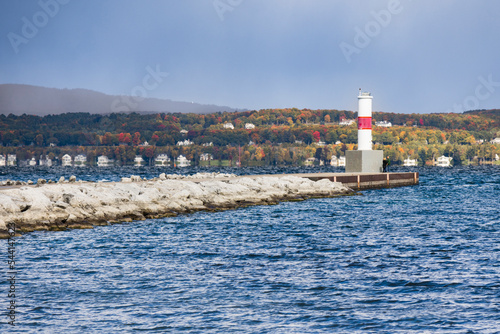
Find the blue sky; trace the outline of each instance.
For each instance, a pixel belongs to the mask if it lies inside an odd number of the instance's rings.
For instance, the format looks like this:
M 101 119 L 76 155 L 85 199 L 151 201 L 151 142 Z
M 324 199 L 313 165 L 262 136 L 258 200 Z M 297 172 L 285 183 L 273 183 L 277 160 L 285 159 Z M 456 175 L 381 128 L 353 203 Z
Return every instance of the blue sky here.
M 291 107 L 317 109 L 323 108 L 356 110 L 358 87 L 374 94 L 374 110 L 402 113 L 425 113 L 500 108 L 500 19 L 500 2 L 492 0 L 467 1 L 463 0 L 375 0 L 369 1 L 349 0 L 118 0 L 0 0 L 0 83 L 18 83 L 60 88 L 86 88 L 110 94 L 141 94 L 153 97 L 254 109 Z

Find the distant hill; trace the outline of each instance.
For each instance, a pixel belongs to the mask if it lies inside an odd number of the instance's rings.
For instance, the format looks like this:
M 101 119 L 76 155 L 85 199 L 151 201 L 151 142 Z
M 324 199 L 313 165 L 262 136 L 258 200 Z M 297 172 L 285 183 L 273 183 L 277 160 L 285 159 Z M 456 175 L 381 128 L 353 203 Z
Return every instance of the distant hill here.
M 206 105 L 195 103 L 173 101 L 166 99 L 149 98 L 141 99 L 130 96 L 113 96 L 90 90 L 82 89 L 60 89 L 18 84 L 0 84 L 0 114 L 10 114 L 19 115 L 26 114 L 42 116 L 52 114 L 59 114 L 73 112 L 81 112 L 95 114 L 109 114 L 115 112 L 137 112 L 142 113 L 171 112 L 204 114 L 222 111 L 243 111 L 239 109 L 231 108 L 226 106 Z
M 482 116 L 493 119 L 500 123 L 500 109 L 491 109 L 487 110 L 483 109 L 484 110 L 477 110 L 465 111 L 464 114 L 470 114 Z

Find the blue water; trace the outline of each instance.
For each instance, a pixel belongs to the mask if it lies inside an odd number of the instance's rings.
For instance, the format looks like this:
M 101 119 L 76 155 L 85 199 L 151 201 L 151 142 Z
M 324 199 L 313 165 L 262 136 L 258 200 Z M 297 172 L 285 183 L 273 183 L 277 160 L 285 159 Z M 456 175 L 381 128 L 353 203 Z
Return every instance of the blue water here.
M 246 167 L 242 168 L 228 167 L 191 167 L 183 168 L 147 166 L 143 167 L 124 166 L 122 167 L 68 167 L 56 166 L 52 167 L 40 166 L 32 167 L 0 167 L 0 181 L 8 180 L 25 181 L 31 180 L 35 182 L 40 178 L 57 182 L 62 175 L 67 181 L 71 175 L 75 175 L 77 180 L 90 181 L 120 181 L 121 177 L 128 177 L 131 175 L 137 175 L 148 178 L 158 177 L 161 173 L 172 174 L 191 175 L 197 173 L 210 173 L 215 172 L 242 175 L 271 174 L 294 173 L 329 172 L 334 172 L 341 173 L 345 171 L 343 167 L 322 166 L 310 167 Z M 407 171 L 411 169 L 399 169 Z
M 446 169 L 420 168 L 420 186 L 364 191 L 358 196 L 308 200 L 213 213 L 202 212 L 170 218 L 61 232 L 34 232 L 17 238 L 16 252 L 18 267 L 16 332 L 6 325 L 6 315 L 1 318 L 0 332 L 85 333 L 147 332 L 156 333 L 500 333 L 500 166 Z M 0 297 L 1 309 L 7 308 L 7 284 L 2 281 Z M 7 257 L 5 245 L 0 251 Z

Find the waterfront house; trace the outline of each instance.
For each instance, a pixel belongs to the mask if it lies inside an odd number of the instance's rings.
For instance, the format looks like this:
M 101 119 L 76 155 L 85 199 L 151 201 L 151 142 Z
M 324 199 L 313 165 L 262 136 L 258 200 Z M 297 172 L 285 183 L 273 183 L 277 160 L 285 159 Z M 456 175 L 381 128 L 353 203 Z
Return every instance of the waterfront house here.
M 134 158 L 134 166 L 139 167 L 143 166 L 147 163 L 146 162 L 143 158 L 142 156 L 138 155 Z
M 312 157 L 311 158 L 307 158 L 304 162 L 304 166 L 313 166 L 317 160 L 316 158 Z
M 40 156 L 39 163 L 40 166 L 46 166 L 51 167 L 53 164 L 52 160 L 48 157 L 46 155 L 44 160 L 42 156 Z
M 85 155 L 81 154 L 79 155 L 77 155 L 74 160 L 74 165 L 77 166 L 85 166 L 87 163 L 87 157 Z
M 171 161 L 167 154 L 160 154 L 156 156 L 155 161 L 155 166 L 169 166 Z
M 102 155 L 97 158 L 97 166 L 100 167 L 106 167 L 113 166 L 114 164 L 114 160 L 108 158 L 107 156 Z
M 72 157 L 70 155 L 66 154 L 64 156 L 63 154 L 62 161 L 62 166 L 72 166 Z
M 176 161 L 177 167 L 186 167 L 190 166 L 190 162 L 185 156 L 181 155 L 179 155 Z
M 35 157 L 32 157 L 28 162 L 27 164 L 30 166 L 36 166 L 37 164 Z
M 345 166 L 345 156 L 342 156 L 338 158 L 337 156 L 333 155 L 330 161 L 330 165 L 339 167 L 341 166 Z
M 451 165 L 452 158 L 450 157 L 445 157 L 444 155 L 439 157 L 438 157 L 436 161 L 435 162 L 435 166 L 444 167 L 450 167 Z
M 413 167 L 418 165 L 416 159 L 410 159 L 410 157 L 408 157 L 408 158 L 404 160 L 403 165 L 404 166 L 409 167 Z
M 208 153 L 204 153 L 200 155 L 200 161 L 208 161 L 213 160 L 213 155 Z
M 16 166 L 17 164 L 17 156 L 14 154 L 8 154 L 7 159 L 7 166 Z
M 6 166 L 6 159 L 4 155 L 0 155 L 0 167 L 2 167 Z

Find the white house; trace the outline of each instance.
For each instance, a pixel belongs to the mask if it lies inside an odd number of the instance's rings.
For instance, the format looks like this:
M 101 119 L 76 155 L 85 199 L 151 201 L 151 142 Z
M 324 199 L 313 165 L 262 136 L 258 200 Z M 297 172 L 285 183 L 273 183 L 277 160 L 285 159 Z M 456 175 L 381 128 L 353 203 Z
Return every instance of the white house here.
M 14 154 L 8 154 L 7 159 L 7 166 L 16 166 L 17 164 L 17 156 Z
M 376 127 L 377 126 L 384 127 L 392 127 L 392 123 L 384 120 L 384 121 L 375 122 Z
M 232 123 L 228 122 L 229 123 L 226 123 L 222 126 L 226 129 L 234 129 L 234 127 Z
M 200 161 L 208 161 L 213 160 L 213 155 L 208 153 L 204 153 L 200 155 Z
M 410 157 L 408 157 L 408 158 L 404 160 L 403 165 L 404 166 L 409 167 L 413 167 L 418 165 L 416 159 L 410 159 Z
M 496 138 L 492 140 L 491 143 L 494 144 L 500 144 L 500 138 Z
M 193 144 L 193 142 L 188 139 L 187 139 L 183 141 L 178 141 L 177 144 L 177 146 L 188 146 Z
M 176 160 L 176 163 L 177 167 L 186 167 L 190 166 L 190 162 L 185 156 L 181 155 L 180 154 Z
M 35 157 L 31 157 L 33 158 L 29 160 L 28 163 L 29 166 L 36 166 L 37 164 Z
M 339 122 L 340 127 L 341 126 L 349 126 L 355 123 L 355 120 L 349 119 L 344 119 Z
M 62 166 L 72 166 L 72 159 L 70 155 L 66 154 L 62 157 Z
M 134 166 L 141 167 L 139 166 L 144 166 L 146 163 L 142 156 L 138 155 L 136 157 L 135 155 L 134 162 Z
M 113 166 L 114 162 L 114 160 L 108 158 L 107 156 L 102 155 L 97 158 L 97 166 L 100 167 L 106 167 Z
M 213 146 L 213 142 L 209 142 L 211 143 L 203 143 L 202 146 L 206 147 Z
M 77 166 L 85 166 L 87 163 L 87 157 L 85 155 L 81 154 L 79 155 L 77 155 L 74 159 L 74 165 Z
M 317 160 L 316 158 L 312 157 L 311 158 L 307 158 L 304 162 L 305 167 L 306 166 L 310 166 L 314 165 L 314 164 Z
M 452 158 L 450 157 L 445 157 L 444 155 L 439 157 L 438 157 L 435 163 L 435 166 L 444 167 L 450 167 L 451 165 Z
M 246 123 L 245 125 L 245 129 L 250 130 L 250 129 L 254 129 L 255 127 L 255 125 L 251 123 Z
M 345 158 L 346 157 L 342 156 L 339 158 L 336 157 L 338 156 L 333 155 L 331 159 L 330 164 L 332 166 L 345 166 Z
M 169 166 L 171 160 L 170 159 L 167 155 L 168 154 L 160 154 L 156 156 L 155 161 L 155 166 Z
M 185 135 L 189 132 L 187 130 L 183 129 L 181 131 L 180 129 L 180 133 L 183 135 Z
M 43 156 L 40 156 L 39 163 L 40 166 L 47 166 L 49 167 L 53 165 L 53 163 L 51 159 L 48 157 L 46 155 L 44 160 L 42 157 Z
M 0 155 L 0 166 L 2 167 L 6 166 L 6 159 L 4 155 Z

